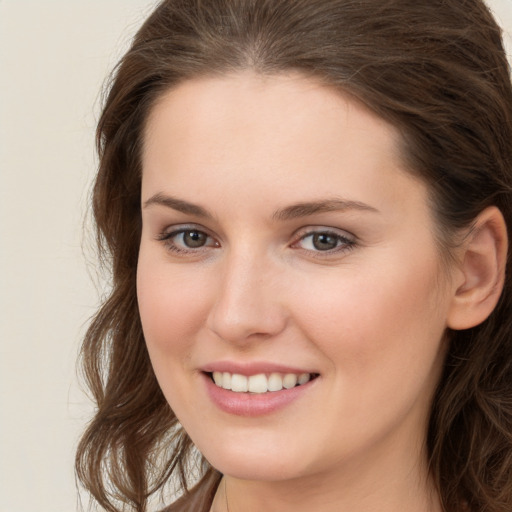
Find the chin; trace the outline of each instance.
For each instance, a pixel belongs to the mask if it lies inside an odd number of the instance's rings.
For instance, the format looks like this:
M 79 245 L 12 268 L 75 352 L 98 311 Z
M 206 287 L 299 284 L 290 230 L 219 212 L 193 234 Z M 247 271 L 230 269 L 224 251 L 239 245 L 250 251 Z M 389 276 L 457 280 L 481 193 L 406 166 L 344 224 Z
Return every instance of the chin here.
M 276 443 L 267 443 L 263 449 L 257 444 L 251 446 L 248 442 L 239 444 L 229 443 L 228 447 L 218 444 L 212 448 L 211 444 L 208 449 L 201 452 L 212 466 L 222 473 L 238 479 L 258 481 L 278 481 L 291 480 L 304 475 L 307 471 L 303 450 L 294 450 L 282 442 L 281 449 L 276 449 Z
M 276 460 L 270 459 L 250 460 L 246 455 L 246 460 L 240 460 L 232 458 L 224 458 L 221 460 L 209 460 L 210 464 L 221 473 L 240 480 L 275 482 L 292 480 L 301 476 L 301 472 L 295 467 L 292 469 L 288 464 L 276 464 Z

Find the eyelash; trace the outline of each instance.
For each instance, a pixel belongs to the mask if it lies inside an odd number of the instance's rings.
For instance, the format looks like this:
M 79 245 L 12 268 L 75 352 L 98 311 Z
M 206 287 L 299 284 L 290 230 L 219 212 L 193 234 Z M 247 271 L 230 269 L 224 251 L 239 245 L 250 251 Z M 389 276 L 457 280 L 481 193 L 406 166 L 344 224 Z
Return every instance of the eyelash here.
M 325 250 L 300 248 L 299 249 L 312 253 L 316 257 L 327 257 L 346 252 L 355 248 L 356 242 L 354 239 L 333 230 L 319 228 L 318 230 L 310 230 L 299 237 L 297 241 L 292 244 L 292 247 L 296 247 L 301 242 L 303 242 L 309 238 L 311 239 L 311 244 L 314 244 L 314 236 L 324 236 L 333 237 L 336 241 L 336 245 L 334 248 Z
M 310 228 L 308 231 L 300 235 L 295 242 L 291 243 L 291 247 L 308 252 L 316 257 L 327 257 L 352 250 L 356 246 L 356 242 L 353 238 L 341 234 L 333 230 L 325 229 L 320 229 L 314 230 Z M 195 233 L 205 236 L 207 241 L 215 240 L 204 230 L 191 226 L 175 229 L 170 232 L 162 232 L 156 239 L 163 243 L 167 250 L 177 254 L 187 255 L 188 254 L 197 254 L 210 247 L 220 247 L 219 243 L 215 241 L 211 244 L 206 243 L 196 248 L 180 246 L 177 245 L 174 239 L 179 235 L 184 235 L 187 233 Z M 313 245 L 315 236 L 323 236 L 334 237 L 336 240 L 336 247 L 324 250 L 299 247 L 299 244 L 310 238 Z
M 207 239 L 214 240 L 211 236 L 207 234 L 204 230 L 193 227 L 182 227 L 169 232 L 163 232 L 156 238 L 163 243 L 167 250 L 179 254 L 195 254 L 209 247 L 218 247 L 219 245 L 216 241 L 214 245 L 205 245 L 194 248 L 187 248 L 178 246 L 173 239 L 179 235 L 183 235 L 187 233 L 197 233 L 206 236 Z

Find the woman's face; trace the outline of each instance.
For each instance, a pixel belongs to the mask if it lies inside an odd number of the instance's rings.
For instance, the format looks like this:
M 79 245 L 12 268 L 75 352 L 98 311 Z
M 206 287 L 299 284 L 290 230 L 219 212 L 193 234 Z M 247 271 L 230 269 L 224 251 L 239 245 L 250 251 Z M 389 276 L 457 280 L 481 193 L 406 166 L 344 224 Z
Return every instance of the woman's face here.
M 138 269 L 138 298 L 145 337 L 156 376 L 171 407 L 201 452 L 219 471 L 245 479 L 280 480 L 387 465 L 411 470 L 421 456 L 432 393 L 438 380 L 444 352 L 443 337 L 453 294 L 450 277 L 441 264 L 425 186 L 405 171 L 398 150 L 397 131 L 355 101 L 298 74 L 264 78 L 248 72 L 224 77 L 189 81 L 168 92 L 153 109 L 146 128 L 143 161 L 142 200 L 143 226 Z

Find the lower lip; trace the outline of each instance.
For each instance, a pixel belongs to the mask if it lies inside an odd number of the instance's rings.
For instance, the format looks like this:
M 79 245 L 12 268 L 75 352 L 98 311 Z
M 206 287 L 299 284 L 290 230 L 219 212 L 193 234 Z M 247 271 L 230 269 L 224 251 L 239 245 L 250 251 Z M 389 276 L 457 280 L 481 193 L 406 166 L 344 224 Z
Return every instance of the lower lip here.
M 304 395 L 308 393 L 318 378 L 311 380 L 307 383 L 290 389 L 284 389 L 280 391 L 263 393 L 259 394 L 235 392 L 218 387 L 212 380 L 208 374 L 203 374 L 206 385 L 207 392 L 211 400 L 218 408 L 227 413 L 239 416 L 257 416 L 269 414 L 284 408 Z

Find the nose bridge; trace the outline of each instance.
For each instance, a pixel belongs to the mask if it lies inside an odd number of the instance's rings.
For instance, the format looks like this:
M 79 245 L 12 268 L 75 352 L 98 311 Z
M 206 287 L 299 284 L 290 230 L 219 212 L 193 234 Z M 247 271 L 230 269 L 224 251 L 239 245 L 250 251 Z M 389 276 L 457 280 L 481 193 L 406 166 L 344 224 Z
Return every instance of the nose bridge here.
M 228 252 L 222 264 L 222 269 L 218 277 L 218 285 L 214 303 L 210 312 L 209 321 L 209 326 L 218 336 L 227 341 L 242 342 L 255 335 L 262 337 L 269 337 L 277 334 L 283 329 L 286 322 L 286 317 L 283 305 L 279 303 L 278 282 L 278 276 L 279 270 L 269 256 L 262 251 L 255 251 L 254 248 L 241 246 Z

